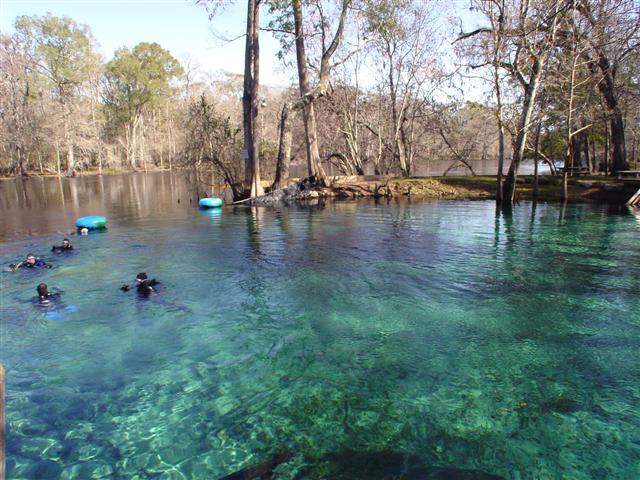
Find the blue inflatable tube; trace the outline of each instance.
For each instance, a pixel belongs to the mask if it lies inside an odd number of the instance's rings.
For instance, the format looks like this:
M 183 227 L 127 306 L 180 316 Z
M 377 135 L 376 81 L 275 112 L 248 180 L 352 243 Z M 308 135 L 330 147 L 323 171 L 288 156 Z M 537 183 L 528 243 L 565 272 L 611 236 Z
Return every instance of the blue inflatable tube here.
M 85 216 L 77 219 L 76 222 L 76 227 L 79 229 L 86 228 L 90 230 L 94 230 L 105 229 L 107 225 L 108 219 L 102 216 Z
M 220 198 L 216 197 L 211 197 L 209 198 L 203 198 L 199 200 L 198 204 L 200 208 L 217 208 L 222 206 L 224 201 Z

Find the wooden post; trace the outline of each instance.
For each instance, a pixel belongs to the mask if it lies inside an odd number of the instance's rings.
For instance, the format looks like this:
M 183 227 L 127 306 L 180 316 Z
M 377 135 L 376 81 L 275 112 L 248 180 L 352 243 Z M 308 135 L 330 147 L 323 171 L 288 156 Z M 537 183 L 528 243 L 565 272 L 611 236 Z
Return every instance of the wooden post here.
M 6 476 L 5 475 L 5 407 L 4 382 L 4 368 L 0 363 L 0 480 L 5 480 Z

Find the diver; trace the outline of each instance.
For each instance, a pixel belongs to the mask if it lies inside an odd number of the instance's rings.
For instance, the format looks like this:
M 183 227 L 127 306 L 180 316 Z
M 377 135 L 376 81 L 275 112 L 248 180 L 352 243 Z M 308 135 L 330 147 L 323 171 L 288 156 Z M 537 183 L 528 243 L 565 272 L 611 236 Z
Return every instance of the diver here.
M 36 256 L 30 253 L 26 257 L 24 261 L 18 264 L 13 264 L 8 267 L 13 271 L 16 271 L 21 268 L 29 269 L 33 269 L 52 268 L 52 266 L 48 264 L 43 260 L 35 257 Z
M 47 284 L 41 282 L 37 287 L 38 296 L 33 298 L 33 303 L 39 306 L 44 307 L 48 307 L 54 304 L 59 304 L 62 291 L 57 289 L 53 292 L 49 292 Z
M 62 245 L 53 245 L 51 251 L 55 253 L 60 253 L 69 252 L 73 250 L 73 246 L 70 243 L 69 239 L 65 238 L 62 242 Z
M 137 274 L 135 281 L 135 287 L 138 294 L 144 296 L 148 296 L 157 291 L 153 288 L 160 283 L 155 279 L 148 279 L 146 272 L 141 272 Z M 121 288 L 122 291 L 129 291 L 131 287 L 125 284 Z

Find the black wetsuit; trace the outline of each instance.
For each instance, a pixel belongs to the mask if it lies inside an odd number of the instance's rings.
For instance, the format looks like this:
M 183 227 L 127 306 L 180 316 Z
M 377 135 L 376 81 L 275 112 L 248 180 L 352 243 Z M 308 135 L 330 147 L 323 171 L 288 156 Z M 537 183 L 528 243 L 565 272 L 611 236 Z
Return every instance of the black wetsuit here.
M 149 279 L 151 280 L 146 280 L 137 283 L 134 287 L 139 295 L 145 297 L 149 296 L 157 291 L 153 287 L 160 283 L 155 279 Z M 128 291 L 132 288 L 128 285 L 123 285 L 120 289 L 124 291 Z
M 36 259 L 36 262 L 33 264 L 28 263 L 26 260 L 16 265 L 11 265 L 10 267 L 14 270 L 16 270 L 21 268 L 32 269 L 51 268 L 53 267 L 40 259 Z
M 40 295 L 32 298 L 32 303 L 39 307 L 44 307 L 61 306 L 61 296 L 62 292 L 56 289 L 57 290 L 53 292 L 49 292 L 45 295 Z
M 73 246 L 69 244 L 66 248 L 64 245 L 54 245 L 51 250 L 52 252 L 57 253 L 62 253 L 69 252 L 73 251 Z

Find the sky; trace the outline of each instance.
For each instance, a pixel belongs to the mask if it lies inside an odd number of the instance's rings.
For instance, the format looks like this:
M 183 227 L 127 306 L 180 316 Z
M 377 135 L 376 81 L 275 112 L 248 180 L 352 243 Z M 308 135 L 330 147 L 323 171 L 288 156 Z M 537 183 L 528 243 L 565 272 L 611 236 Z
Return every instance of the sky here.
M 0 0 L 0 32 L 10 32 L 15 18 L 21 15 L 43 15 L 49 12 L 57 16 L 69 16 L 78 23 L 88 25 L 99 45 L 99 49 L 107 61 L 111 59 L 115 51 L 122 46 L 132 47 L 141 42 L 157 42 L 179 60 L 185 69 L 196 66 L 201 73 L 228 72 L 242 74 L 244 65 L 244 33 L 246 18 L 246 1 L 236 1 L 211 22 L 204 7 L 188 0 Z M 287 73 L 276 55 L 279 48 L 278 42 L 270 35 L 261 35 L 261 84 L 269 86 L 285 86 L 294 82 L 295 70 L 290 68 Z M 469 23 L 469 0 L 447 0 L 447 4 L 453 7 L 454 11 Z M 220 36 L 239 39 L 232 42 L 221 41 Z
M 225 71 L 242 74 L 244 64 L 244 37 L 230 43 L 215 37 L 214 30 L 228 38 L 236 38 L 244 33 L 246 10 L 245 1 L 229 7 L 212 22 L 209 18 L 205 8 L 188 0 L 0 0 L 0 31 L 9 33 L 16 17 L 22 15 L 43 15 L 49 12 L 57 16 L 69 16 L 78 23 L 88 25 L 99 45 L 99 49 L 108 61 L 116 50 L 123 46 L 132 47 L 141 42 L 156 42 L 166 49 L 185 66 L 185 61 L 188 57 L 192 65 L 199 65 L 202 71 Z M 289 83 L 289 76 L 284 74 L 284 70 L 275 56 L 279 43 L 268 35 L 262 35 L 261 40 L 261 83 L 268 85 L 285 85 Z

